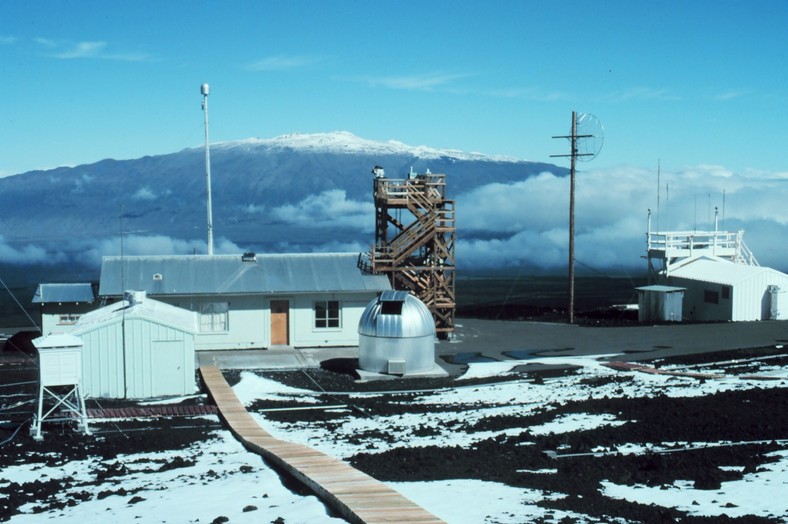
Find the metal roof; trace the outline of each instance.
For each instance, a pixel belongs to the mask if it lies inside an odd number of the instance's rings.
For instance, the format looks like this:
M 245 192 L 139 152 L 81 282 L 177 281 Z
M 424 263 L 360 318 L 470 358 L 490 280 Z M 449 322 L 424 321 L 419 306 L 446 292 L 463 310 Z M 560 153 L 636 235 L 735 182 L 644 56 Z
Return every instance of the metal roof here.
M 147 319 L 189 333 L 195 333 L 197 329 L 196 313 L 146 297 L 133 302 L 125 299 L 90 312 L 80 317 L 72 334 L 78 336 L 102 326 L 115 322 L 119 322 L 124 319 L 139 318 Z
M 363 273 L 357 266 L 358 255 L 354 253 L 321 253 L 317 254 L 195 255 L 116 257 L 103 257 L 99 293 L 103 296 L 121 295 L 128 289 L 144 291 L 149 295 L 238 294 L 382 291 L 392 289 L 386 275 L 371 275 Z
M 36 338 L 32 340 L 33 345 L 39 350 L 46 349 L 73 348 L 81 348 L 83 345 L 83 340 L 71 334 L 57 333 Z
M 733 285 L 751 278 L 764 272 L 785 275 L 771 268 L 739 264 L 724 260 L 700 257 L 670 271 L 668 277 L 681 278 L 725 285 Z
M 663 293 L 668 293 L 673 292 L 684 291 L 688 288 L 671 286 L 661 285 L 649 285 L 649 286 L 636 287 L 636 291 L 649 291 Z
M 32 301 L 34 303 L 92 303 L 95 299 L 94 293 L 91 284 L 87 283 L 50 283 L 48 284 L 39 284 Z

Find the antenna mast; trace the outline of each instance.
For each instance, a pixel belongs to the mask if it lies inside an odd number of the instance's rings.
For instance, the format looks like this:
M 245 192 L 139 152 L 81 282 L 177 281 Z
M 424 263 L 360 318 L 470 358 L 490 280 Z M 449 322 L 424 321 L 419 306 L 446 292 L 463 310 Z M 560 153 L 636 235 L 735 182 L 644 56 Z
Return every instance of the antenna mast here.
M 201 93 L 203 97 L 202 107 L 204 114 L 205 140 L 205 164 L 206 174 L 207 196 L 207 237 L 208 255 L 214 255 L 213 236 L 212 213 L 211 173 L 210 168 L 209 126 L 208 128 L 208 106 L 209 84 L 205 83 L 201 85 Z

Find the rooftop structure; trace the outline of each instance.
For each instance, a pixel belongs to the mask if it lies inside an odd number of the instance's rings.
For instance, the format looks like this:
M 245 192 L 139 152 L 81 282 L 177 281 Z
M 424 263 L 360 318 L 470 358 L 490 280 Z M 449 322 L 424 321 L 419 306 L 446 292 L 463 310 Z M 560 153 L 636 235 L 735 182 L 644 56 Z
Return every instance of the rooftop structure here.
M 716 218 L 714 231 L 673 231 L 651 232 L 651 216 L 649 212 L 649 226 L 647 234 L 647 254 L 649 283 L 664 283 L 673 271 L 687 261 L 700 257 L 714 257 L 745 266 L 759 266 L 758 261 L 743 241 L 744 231 L 731 232 L 718 230 Z

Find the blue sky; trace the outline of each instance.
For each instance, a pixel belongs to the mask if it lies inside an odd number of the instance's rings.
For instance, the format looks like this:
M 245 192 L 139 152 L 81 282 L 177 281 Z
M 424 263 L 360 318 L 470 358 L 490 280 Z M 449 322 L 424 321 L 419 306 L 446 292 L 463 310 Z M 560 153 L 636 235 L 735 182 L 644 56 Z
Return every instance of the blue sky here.
M 606 129 L 605 145 L 593 167 L 637 166 L 655 170 L 658 158 L 666 170 L 713 164 L 735 172 L 788 173 L 785 151 L 788 137 L 788 0 L 663 2 L 657 1 L 469 1 L 366 1 L 82 2 L 4 0 L 0 5 L 0 176 L 36 169 L 172 152 L 203 143 L 200 83 L 210 82 L 211 139 L 217 141 L 344 129 L 362 137 L 567 164 L 549 155 L 565 153 L 567 143 L 550 137 L 568 132 L 572 110 L 596 114 Z

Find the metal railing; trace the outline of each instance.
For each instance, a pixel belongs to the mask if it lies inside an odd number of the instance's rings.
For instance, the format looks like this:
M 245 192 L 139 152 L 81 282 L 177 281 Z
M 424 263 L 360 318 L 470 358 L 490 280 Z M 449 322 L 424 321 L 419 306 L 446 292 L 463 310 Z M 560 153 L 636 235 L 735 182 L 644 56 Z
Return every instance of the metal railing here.
M 667 257 L 688 256 L 706 254 L 730 258 L 735 262 L 748 265 L 759 265 L 753 254 L 746 245 L 743 240 L 744 231 L 733 232 L 727 231 L 678 231 L 674 232 L 648 232 L 647 237 L 648 252 L 663 251 Z

